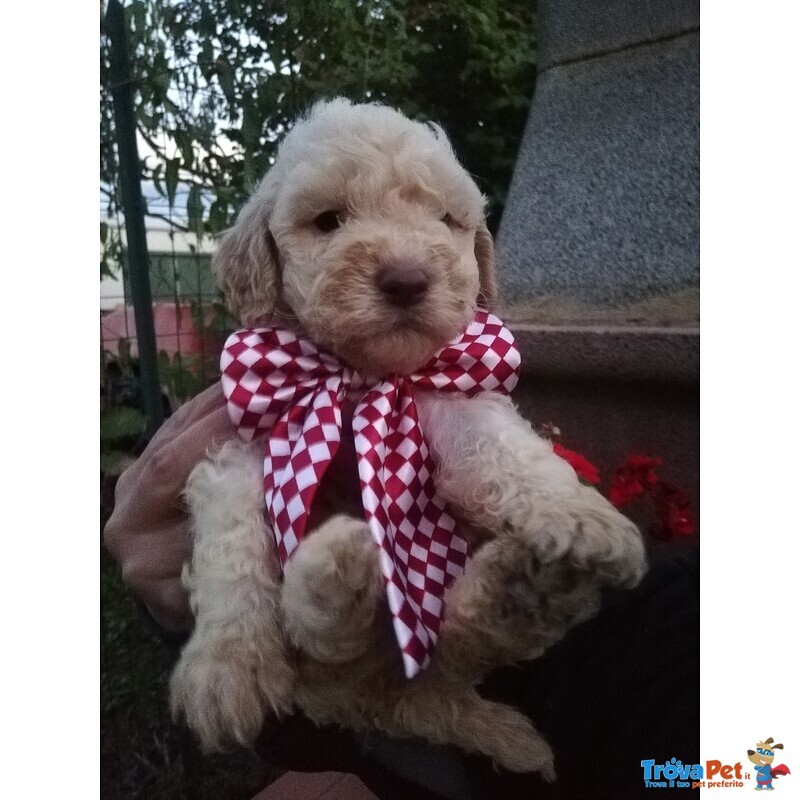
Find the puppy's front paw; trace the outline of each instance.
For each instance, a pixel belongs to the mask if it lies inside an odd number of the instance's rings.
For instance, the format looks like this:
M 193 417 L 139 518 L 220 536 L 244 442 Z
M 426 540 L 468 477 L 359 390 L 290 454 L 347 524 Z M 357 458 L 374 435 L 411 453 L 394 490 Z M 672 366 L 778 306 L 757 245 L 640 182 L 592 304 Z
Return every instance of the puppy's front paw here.
M 282 607 L 286 632 L 295 646 L 317 660 L 326 663 L 339 663 L 352 660 L 363 654 L 371 644 L 371 634 L 382 589 L 377 550 L 365 521 L 341 516 L 332 518 L 303 541 L 287 564 L 282 592 Z
M 255 740 L 268 716 L 281 717 L 291 712 L 295 676 L 292 667 L 280 657 L 269 661 L 266 655 L 258 652 L 254 644 L 234 641 L 207 642 L 193 638 L 186 646 L 173 673 L 170 684 L 170 702 L 173 719 L 183 719 L 198 738 L 204 753 L 219 751 L 233 743 L 247 747 Z
M 538 772 L 546 782 L 553 782 L 556 778 L 553 751 L 542 735 L 533 727 L 528 719 L 518 712 L 510 708 L 500 713 L 496 713 L 497 718 L 491 744 L 487 746 L 487 753 L 499 765 L 508 770 L 521 773 Z
M 529 536 L 537 557 L 545 564 L 564 558 L 576 567 L 590 571 L 604 584 L 628 588 L 636 586 L 645 574 L 647 567 L 644 544 L 639 529 L 594 489 L 581 485 L 571 497 L 561 499 L 534 516 L 530 521 Z
M 581 502 L 580 518 L 583 522 L 583 532 L 576 537 L 572 550 L 572 556 L 578 564 L 588 564 L 604 583 L 625 588 L 633 588 L 641 581 L 647 570 L 646 552 L 642 536 L 637 526 L 621 513 L 593 488 L 582 486 L 580 490 Z

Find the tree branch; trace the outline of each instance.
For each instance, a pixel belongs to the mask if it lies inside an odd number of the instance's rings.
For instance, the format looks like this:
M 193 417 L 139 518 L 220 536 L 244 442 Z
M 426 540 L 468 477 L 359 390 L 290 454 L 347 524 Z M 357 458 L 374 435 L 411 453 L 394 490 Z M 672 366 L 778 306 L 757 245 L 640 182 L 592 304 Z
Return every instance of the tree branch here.
M 189 233 L 193 231 L 188 227 L 176 222 L 168 216 L 158 213 L 147 211 L 146 216 L 162 220 L 162 221 L 166 222 L 175 229 L 185 233 Z
M 165 159 L 166 159 L 165 152 L 165 148 L 158 145 L 143 126 L 141 122 L 137 122 L 137 130 L 142 137 L 155 153 Z

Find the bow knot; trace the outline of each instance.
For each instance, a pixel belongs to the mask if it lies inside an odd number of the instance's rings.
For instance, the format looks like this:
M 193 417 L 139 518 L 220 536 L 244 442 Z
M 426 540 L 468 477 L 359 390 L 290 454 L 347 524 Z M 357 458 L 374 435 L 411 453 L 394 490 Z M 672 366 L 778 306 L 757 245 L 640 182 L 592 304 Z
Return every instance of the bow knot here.
M 513 337 L 498 318 L 481 310 L 460 336 L 436 353 L 424 367 L 408 376 L 393 375 L 382 379 L 367 377 L 297 333 L 276 327 L 241 330 L 229 336 L 221 357 L 221 380 L 231 418 L 246 441 L 267 433 L 264 467 L 265 498 L 283 565 L 305 533 L 315 492 L 340 443 L 342 424 L 342 405 L 349 391 L 362 393 L 353 415 L 353 428 L 365 518 L 380 552 L 380 563 L 396 635 L 402 652 L 406 674 L 411 678 L 428 663 L 441 623 L 444 591 L 451 581 L 463 573 L 468 547 L 433 485 L 433 462 L 421 429 L 413 393 L 414 388 L 474 394 L 483 391 L 511 392 L 518 379 L 520 359 Z

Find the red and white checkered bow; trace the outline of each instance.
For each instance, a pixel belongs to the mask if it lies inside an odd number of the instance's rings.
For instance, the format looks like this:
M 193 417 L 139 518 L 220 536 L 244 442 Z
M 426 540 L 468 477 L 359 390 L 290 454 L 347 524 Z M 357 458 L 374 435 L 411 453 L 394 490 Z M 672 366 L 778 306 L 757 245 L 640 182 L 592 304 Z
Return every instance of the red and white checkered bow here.
M 373 537 L 380 549 L 380 564 L 407 677 L 411 678 L 428 663 L 441 624 L 445 587 L 464 571 L 468 547 L 435 489 L 432 478 L 434 466 L 420 427 L 412 387 L 473 394 L 493 390 L 509 393 L 518 381 L 520 358 L 513 336 L 496 316 L 480 310 L 463 334 L 439 351 L 423 368 L 407 377 L 392 376 L 377 380 L 367 378 L 302 335 L 276 327 L 238 331 L 228 338 L 221 357 L 222 385 L 231 418 L 246 441 L 268 433 L 264 465 L 266 502 L 283 565 L 304 535 L 315 492 L 341 441 L 342 405 L 349 391 L 363 392 L 352 419 L 364 511 Z

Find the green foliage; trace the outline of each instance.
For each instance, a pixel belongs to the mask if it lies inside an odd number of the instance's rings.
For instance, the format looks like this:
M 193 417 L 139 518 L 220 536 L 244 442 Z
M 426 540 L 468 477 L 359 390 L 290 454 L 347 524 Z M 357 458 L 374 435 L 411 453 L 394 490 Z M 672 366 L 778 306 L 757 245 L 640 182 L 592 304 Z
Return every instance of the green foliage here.
M 101 413 L 100 422 L 100 432 L 101 442 L 106 441 L 112 442 L 140 435 L 145 430 L 145 419 L 143 414 L 135 408 L 125 407 L 117 407 Z
M 132 455 L 137 445 L 141 443 L 146 427 L 146 417 L 139 409 L 134 387 L 136 380 L 128 339 L 119 339 L 117 357 L 108 352 L 101 352 L 101 393 L 100 434 L 100 474 L 110 478 L 120 474 L 134 460 Z
M 188 796 L 200 800 L 248 800 L 276 777 L 254 752 L 242 749 L 223 755 L 186 760 L 185 736 L 170 720 L 168 701 L 168 681 L 178 650 L 167 646 L 144 626 L 141 612 L 121 578 L 119 570 L 105 550 L 101 547 L 100 591 L 101 607 L 100 618 L 101 662 L 100 666 L 101 796 L 106 800 L 185 800 Z
M 162 389 L 166 393 L 171 408 L 175 409 L 205 389 L 209 383 L 209 377 L 218 374 L 219 356 L 217 347 L 204 354 L 184 354 L 177 352 L 171 356 L 163 349 L 158 356 L 159 373 Z M 224 340 L 229 332 L 236 327 L 235 321 L 222 303 L 215 302 L 209 306 L 196 302 L 191 302 L 188 311 L 192 317 L 194 328 L 211 343 Z
M 183 355 L 179 352 L 170 357 L 168 353 L 162 350 L 158 356 L 158 365 L 161 384 L 169 399 L 171 407 L 177 407 L 203 390 L 206 386 L 207 382 L 204 375 L 205 370 L 200 356 L 195 354 Z M 217 362 L 216 356 L 213 360 Z
M 165 683 L 170 663 L 154 645 L 157 645 L 143 627 L 133 599 L 122 584 L 111 561 L 104 558 L 100 575 L 101 627 L 104 661 L 103 675 L 112 674 L 114 679 L 101 681 L 101 713 L 106 714 L 124 710 L 128 712 L 138 704 L 155 700 L 159 683 Z M 134 671 L 126 668 L 125 660 L 133 659 L 135 652 L 147 651 L 154 665 L 158 664 L 157 681 L 152 681 L 146 671 Z
M 119 266 L 122 262 L 123 252 L 123 248 L 120 231 L 118 227 L 110 225 L 106 222 L 100 222 L 100 240 L 101 248 L 100 271 L 100 278 L 109 277 L 114 277 Z
M 117 406 L 101 412 L 100 421 L 100 466 L 101 474 L 108 476 L 120 475 L 133 460 L 131 452 L 144 433 L 146 424 L 146 418 L 140 410 L 126 406 Z
M 143 173 L 172 208 L 178 201 L 178 186 L 189 188 L 185 211 L 189 230 L 214 233 L 228 226 L 252 187 L 273 161 L 278 141 L 299 114 L 320 98 L 343 95 L 357 101 L 378 100 L 400 108 L 412 117 L 437 121 L 448 131 L 461 158 L 486 193 L 496 217 L 504 199 L 533 88 L 535 56 L 532 0 L 283 0 L 251 0 L 132 0 L 126 9 L 137 98 L 138 128 L 149 152 L 144 152 Z M 117 207 L 118 181 L 108 78 L 108 41 L 101 38 L 101 177 L 111 210 Z

